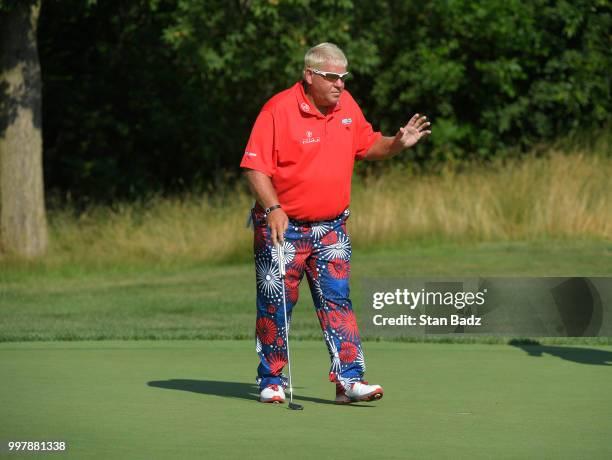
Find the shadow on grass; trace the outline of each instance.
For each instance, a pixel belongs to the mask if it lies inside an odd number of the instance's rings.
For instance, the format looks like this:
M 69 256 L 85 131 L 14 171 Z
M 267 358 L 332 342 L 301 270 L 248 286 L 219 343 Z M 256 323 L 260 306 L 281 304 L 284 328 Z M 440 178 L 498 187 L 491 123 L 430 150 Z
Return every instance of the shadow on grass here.
M 598 365 L 603 365 L 605 366 L 612 365 L 612 352 L 608 351 L 589 348 L 562 346 L 553 346 L 541 345 L 536 341 L 510 341 L 509 345 L 519 348 L 526 352 L 529 356 L 538 357 L 548 354 L 565 360 L 583 364 Z
M 242 399 L 250 401 L 257 401 L 259 397 L 259 389 L 257 385 L 248 383 L 221 381 L 198 380 L 184 379 L 170 379 L 172 380 L 152 381 L 146 383 L 151 387 L 191 392 L 231 398 Z M 322 404 L 335 404 L 331 399 L 327 400 L 319 398 L 294 394 L 293 399 L 296 401 L 304 401 Z M 350 404 L 351 407 L 374 407 L 374 406 L 359 404 Z M 287 393 L 287 400 L 290 398 Z

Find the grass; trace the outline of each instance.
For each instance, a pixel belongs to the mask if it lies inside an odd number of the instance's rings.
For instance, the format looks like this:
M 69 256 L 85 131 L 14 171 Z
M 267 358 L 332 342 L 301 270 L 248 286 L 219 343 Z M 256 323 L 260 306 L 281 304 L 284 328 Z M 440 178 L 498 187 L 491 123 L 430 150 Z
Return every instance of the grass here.
M 334 389 L 326 379 L 329 361 L 308 291 L 303 285 L 292 325 L 292 364 L 297 401 L 305 405 L 303 413 L 256 403 L 254 333 L 255 283 L 251 255 L 251 232 L 243 226 L 251 199 L 240 189 L 212 194 L 157 199 L 144 203 L 90 208 L 77 216 L 71 208 L 50 211 L 51 248 L 45 258 L 27 261 L 0 254 L 0 361 L 7 376 L 0 390 L 0 453 L 5 453 L 7 440 L 66 440 L 69 457 L 83 459 L 131 458 L 267 458 L 279 448 L 290 458 L 352 457 L 405 458 L 519 458 L 611 458 L 609 381 L 612 338 L 542 338 L 537 346 L 533 340 L 507 337 L 416 338 L 437 343 L 364 342 L 369 379 L 385 386 L 383 401 L 340 408 L 329 403 Z M 362 279 L 369 277 L 448 276 L 612 276 L 612 157 L 584 154 L 577 149 L 569 156 L 550 150 L 545 156 L 420 176 L 397 170 L 355 181 L 350 228 L 355 247 L 352 266 L 352 295 L 359 318 Z
M 251 263 L 209 264 L 184 262 L 146 266 L 138 265 L 109 266 L 101 268 L 76 266 L 64 267 L 23 267 L 0 273 L 0 341 L 48 340 L 171 339 L 252 339 L 254 334 L 255 288 L 254 269 Z M 610 276 L 612 264 L 612 245 L 604 241 L 546 241 L 541 242 L 414 244 L 395 245 L 377 250 L 354 252 L 352 264 L 352 295 L 358 318 L 361 310 L 361 279 L 369 277 L 442 276 Z M 292 336 L 297 339 L 320 339 L 321 333 L 307 288 L 304 282 L 294 315 Z M 478 338 L 477 341 L 498 342 L 503 339 Z M 597 344 L 605 339 L 594 339 Z
M 380 175 L 354 179 L 351 222 L 351 235 L 356 251 L 407 242 L 425 244 L 441 242 L 463 243 L 589 239 L 612 240 L 612 157 L 604 154 L 586 154 L 578 148 L 568 155 L 549 148 L 546 154 L 490 165 L 447 169 L 436 174 L 417 174 L 402 170 L 392 170 Z M 114 207 L 92 206 L 78 215 L 70 208 L 49 210 L 50 247 L 47 255 L 31 263 L 0 253 L 0 270 L 11 270 L 18 266 L 68 267 L 73 265 L 96 267 L 131 264 L 149 265 L 154 263 L 179 262 L 208 263 L 250 260 L 252 233 L 244 228 L 252 200 L 243 187 L 218 191 L 214 194 L 196 194 L 170 198 L 159 197 L 142 203 L 118 204 Z M 607 143 L 599 149 L 607 153 Z
M 252 339 L 255 286 L 252 259 L 252 232 L 243 225 L 253 200 L 242 188 L 173 198 L 158 198 L 143 203 L 119 204 L 112 207 L 94 206 L 77 215 L 70 207 L 49 211 L 50 245 L 48 253 L 40 259 L 26 260 L 0 254 L 0 341 L 112 339 Z M 608 153 L 609 142 L 602 141 L 589 149 L 573 147 L 568 154 L 555 146 L 526 158 L 484 166 L 462 167 L 421 175 L 393 168 L 384 174 L 355 179 L 348 228 L 354 244 L 352 297 L 358 309 L 360 305 L 360 282 L 363 277 L 505 275 L 528 276 L 609 276 L 612 271 L 612 158 Z M 303 288 L 294 322 L 296 339 L 320 338 L 319 326 L 309 307 L 309 293 Z
M 393 242 L 405 239 L 420 240 L 431 238 L 448 241 L 497 241 L 595 237 L 612 239 L 612 182 L 608 179 L 612 174 L 612 159 L 595 156 L 553 154 L 545 158 L 529 158 L 489 167 L 479 166 L 460 172 L 449 170 L 435 176 L 405 177 L 401 170 L 366 181 L 357 187 L 354 194 L 354 228 L 358 229 L 354 237 L 356 245 L 376 245 L 379 240 Z
M 69 459 L 266 458 L 275 452 L 292 459 L 311 458 L 384 458 L 574 458 L 604 459 L 612 456 L 610 441 L 612 401 L 609 390 L 612 347 L 535 347 L 531 346 L 370 343 L 365 345 L 369 379 L 383 385 L 386 393 L 380 402 L 347 406 L 333 406 L 334 386 L 327 381 L 329 360 L 322 342 L 296 342 L 292 348 L 296 400 L 306 408 L 301 412 L 289 411 L 285 405 L 264 405 L 256 402 L 257 390 L 253 383 L 257 360 L 252 344 L 243 341 L 101 342 L 0 344 L 0 360 L 7 376 L 0 390 L 0 440 L 67 440 Z

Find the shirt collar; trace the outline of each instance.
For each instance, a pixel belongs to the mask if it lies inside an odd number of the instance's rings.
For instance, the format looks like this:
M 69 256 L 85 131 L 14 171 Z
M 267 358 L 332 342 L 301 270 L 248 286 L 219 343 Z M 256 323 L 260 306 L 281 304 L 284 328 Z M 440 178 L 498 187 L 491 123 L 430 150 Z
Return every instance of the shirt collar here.
M 297 101 L 299 109 L 302 113 L 315 116 L 319 118 L 326 118 L 316 107 L 314 107 L 307 97 L 304 88 L 303 81 L 299 81 L 294 85 L 296 96 Z M 328 115 L 339 110 L 341 105 L 340 101 L 338 101 L 331 111 L 328 112 Z

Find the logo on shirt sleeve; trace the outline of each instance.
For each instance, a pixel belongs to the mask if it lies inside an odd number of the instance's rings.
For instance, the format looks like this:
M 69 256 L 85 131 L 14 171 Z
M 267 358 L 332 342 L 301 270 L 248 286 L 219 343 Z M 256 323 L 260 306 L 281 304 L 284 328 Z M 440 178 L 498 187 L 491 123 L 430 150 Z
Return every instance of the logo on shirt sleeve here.
M 256 153 L 252 152 L 246 151 L 244 155 L 250 157 L 256 157 L 257 155 Z
M 342 120 L 342 124 L 345 125 L 350 125 L 352 123 L 352 119 L 350 118 L 343 118 Z

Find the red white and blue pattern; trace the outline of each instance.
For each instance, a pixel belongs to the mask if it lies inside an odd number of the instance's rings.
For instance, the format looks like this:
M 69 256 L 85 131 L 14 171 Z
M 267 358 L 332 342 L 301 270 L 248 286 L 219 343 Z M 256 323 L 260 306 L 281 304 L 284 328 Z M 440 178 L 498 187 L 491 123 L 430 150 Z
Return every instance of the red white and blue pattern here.
M 284 249 L 286 265 L 285 289 L 288 322 L 298 298 L 299 285 L 305 273 L 308 280 L 315 308 L 331 360 L 330 379 L 344 386 L 363 379 L 365 363 L 358 327 L 349 294 L 349 284 L 351 245 L 345 224 L 349 214 L 348 210 L 333 220 L 310 223 L 297 222 L 290 219 L 289 226 L 284 236 Z M 262 389 L 271 384 L 286 385 L 286 379 L 282 372 L 286 359 L 286 347 L 281 279 L 278 264 L 278 254 L 272 244 L 264 213 L 253 209 L 255 259 L 257 290 L 256 349 L 260 360 L 257 381 Z

